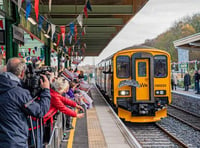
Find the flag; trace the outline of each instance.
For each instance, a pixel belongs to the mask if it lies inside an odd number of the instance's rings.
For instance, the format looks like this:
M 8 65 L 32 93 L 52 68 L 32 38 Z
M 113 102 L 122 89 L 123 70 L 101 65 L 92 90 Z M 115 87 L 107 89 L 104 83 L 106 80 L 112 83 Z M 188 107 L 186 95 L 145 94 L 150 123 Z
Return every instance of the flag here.
M 84 91 L 88 91 L 90 89 L 90 85 L 84 81 L 83 80 L 80 84 L 80 85 L 79 89 Z
M 39 9 L 39 0 L 35 0 L 35 7 L 34 5 L 35 9 L 36 20 L 38 23 L 38 19 Z
M 66 30 L 65 26 L 60 26 L 61 33 L 63 41 L 63 47 L 65 44 L 65 28 Z
M 4 46 L 1 46 L 2 51 L 4 51 Z
M 71 35 L 74 35 L 74 23 L 72 21 L 70 24 L 70 31 Z
M 88 18 L 87 10 L 87 6 L 85 4 L 84 11 L 85 17 Z
M 50 23 L 47 23 L 47 34 L 49 34 L 51 27 Z
M 51 27 L 52 35 L 51 36 L 53 41 L 53 36 L 55 31 L 55 27 L 57 27 L 53 24 L 51 24 Z
M 41 16 L 39 16 L 39 17 L 38 30 L 41 31 L 44 18 Z
M 60 41 L 61 35 L 62 34 L 58 34 L 57 37 L 57 45 L 55 46 L 58 46 Z
M 69 40 L 70 45 L 72 41 L 72 35 L 70 35 Z
M 73 48 L 69 47 L 68 50 L 68 54 L 70 57 L 71 53 L 71 49 Z
M 49 11 L 50 13 L 51 9 L 52 0 L 49 0 Z
M 18 0 L 18 12 L 20 13 L 21 6 L 22 4 L 22 0 Z
M 77 26 L 76 24 L 74 28 L 75 36 L 74 37 L 76 43 L 77 39 L 77 33 L 78 35 L 77 30 Z
M 26 0 L 26 20 L 27 20 L 31 11 L 31 0 Z
M 74 74 L 67 69 L 64 69 L 63 74 L 63 76 L 69 78 L 67 79 L 73 80 L 74 78 Z
M 88 0 L 86 5 L 88 10 L 92 11 L 92 10 L 89 0 Z
M 77 20 L 79 24 L 81 27 L 82 29 L 83 23 L 83 14 L 79 14 L 79 17 L 78 15 Z
M 29 35 L 32 40 L 35 38 L 30 34 L 31 35 Z
M 0 26 L 3 30 L 3 20 L 0 20 Z
M 77 65 L 82 61 L 76 58 L 74 58 L 72 62 L 72 63 Z

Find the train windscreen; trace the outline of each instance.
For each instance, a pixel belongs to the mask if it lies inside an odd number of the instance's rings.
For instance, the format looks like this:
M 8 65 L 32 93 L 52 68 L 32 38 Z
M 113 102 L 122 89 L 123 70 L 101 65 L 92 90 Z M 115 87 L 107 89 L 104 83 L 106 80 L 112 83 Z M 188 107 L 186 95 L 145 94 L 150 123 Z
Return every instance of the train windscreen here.
M 118 56 L 117 59 L 117 77 L 122 78 L 126 78 L 130 77 L 130 58 L 127 56 Z
M 165 56 L 155 56 L 154 59 L 154 77 L 160 78 L 168 76 L 167 75 L 167 57 Z

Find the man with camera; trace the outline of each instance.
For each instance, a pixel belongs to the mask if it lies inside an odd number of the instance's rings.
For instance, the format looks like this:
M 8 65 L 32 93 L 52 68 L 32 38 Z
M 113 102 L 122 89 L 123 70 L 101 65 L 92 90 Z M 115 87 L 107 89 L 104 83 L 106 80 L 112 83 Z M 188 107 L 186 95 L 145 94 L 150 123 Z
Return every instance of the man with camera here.
M 28 124 L 27 120 L 29 115 L 36 117 L 43 117 L 49 109 L 50 103 L 50 93 L 49 89 L 50 85 L 48 80 L 46 76 L 42 74 L 43 80 L 40 80 L 42 91 L 40 95 L 40 101 L 34 101 L 27 106 L 24 105 L 32 99 L 29 91 L 23 88 L 21 81 L 24 77 L 26 69 L 26 65 L 21 58 L 15 58 L 8 59 L 7 68 L 7 72 L 0 74 L 0 148 L 28 148 L 28 142 L 27 144 L 28 134 Z

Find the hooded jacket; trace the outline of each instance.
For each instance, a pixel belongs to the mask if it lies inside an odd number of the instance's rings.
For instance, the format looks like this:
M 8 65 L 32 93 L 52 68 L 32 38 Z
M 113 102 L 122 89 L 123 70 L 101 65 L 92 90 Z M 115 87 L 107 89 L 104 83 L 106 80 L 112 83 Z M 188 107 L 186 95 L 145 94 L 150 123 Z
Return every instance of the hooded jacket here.
M 43 117 L 48 110 L 49 110 L 50 102 L 50 93 L 49 89 L 45 89 L 41 92 L 40 99 L 38 102 L 34 101 L 27 107 L 23 106 L 28 102 L 32 99 L 32 98 L 29 91 L 23 88 L 19 78 L 13 74 L 9 72 L 5 72 L 5 73 L 0 74 L 0 147 L 3 148 L 27 148 L 28 146 L 27 142 L 28 136 L 28 115 L 30 115 L 36 117 Z

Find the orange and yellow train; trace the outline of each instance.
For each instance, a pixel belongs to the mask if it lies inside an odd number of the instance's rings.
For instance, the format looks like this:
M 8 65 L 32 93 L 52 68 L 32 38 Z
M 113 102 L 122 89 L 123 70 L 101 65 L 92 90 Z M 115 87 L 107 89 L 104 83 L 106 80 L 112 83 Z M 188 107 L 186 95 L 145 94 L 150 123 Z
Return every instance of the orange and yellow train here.
M 99 88 L 108 99 L 114 107 L 119 117 L 126 121 L 135 122 L 154 122 L 159 120 L 167 116 L 167 104 L 171 104 L 171 92 L 170 65 L 170 55 L 165 51 L 153 48 L 147 47 L 130 47 L 117 52 L 113 55 L 101 61 L 98 65 L 96 69 L 96 83 Z

